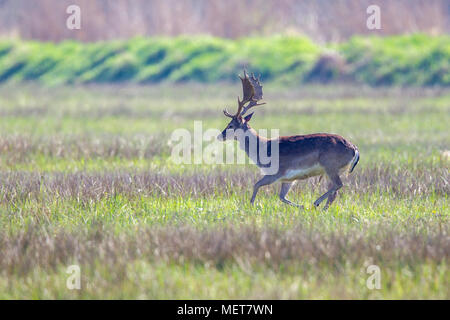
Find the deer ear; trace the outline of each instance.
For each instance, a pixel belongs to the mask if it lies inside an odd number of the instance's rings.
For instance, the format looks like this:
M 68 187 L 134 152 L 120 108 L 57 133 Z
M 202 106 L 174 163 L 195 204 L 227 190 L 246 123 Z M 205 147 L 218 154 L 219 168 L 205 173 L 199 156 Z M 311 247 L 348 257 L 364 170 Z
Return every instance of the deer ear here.
M 245 116 L 244 120 L 247 122 L 249 122 L 251 119 L 254 113 L 252 111 L 252 113 L 246 116 Z

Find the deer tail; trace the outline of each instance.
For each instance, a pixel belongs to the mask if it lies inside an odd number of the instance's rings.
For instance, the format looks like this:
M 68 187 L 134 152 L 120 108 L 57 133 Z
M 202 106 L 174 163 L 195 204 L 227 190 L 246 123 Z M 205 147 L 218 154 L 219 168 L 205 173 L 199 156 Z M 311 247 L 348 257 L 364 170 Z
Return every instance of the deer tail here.
M 355 146 L 355 154 L 352 160 L 350 168 L 349 173 L 352 173 L 355 167 L 359 161 L 360 158 L 358 149 Z

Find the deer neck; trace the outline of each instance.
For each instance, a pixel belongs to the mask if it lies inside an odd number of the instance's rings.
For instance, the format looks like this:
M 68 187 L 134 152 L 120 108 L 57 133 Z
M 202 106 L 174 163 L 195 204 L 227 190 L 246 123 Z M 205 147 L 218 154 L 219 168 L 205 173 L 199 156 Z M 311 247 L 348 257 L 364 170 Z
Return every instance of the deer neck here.
M 259 166 L 260 162 L 259 160 L 260 156 L 259 148 L 267 144 L 268 139 L 259 135 L 254 129 L 248 126 L 248 128 L 245 132 L 245 139 L 239 139 L 239 145 L 241 149 L 245 151 L 247 155 L 253 162 Z

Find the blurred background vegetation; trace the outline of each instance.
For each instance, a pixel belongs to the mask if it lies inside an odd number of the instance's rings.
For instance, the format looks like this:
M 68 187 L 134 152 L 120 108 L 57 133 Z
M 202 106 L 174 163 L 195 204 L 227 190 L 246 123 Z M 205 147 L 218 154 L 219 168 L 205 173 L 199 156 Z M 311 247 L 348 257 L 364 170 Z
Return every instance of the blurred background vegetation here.
M 345 40 L 356 34 L 363 35 L 388 35 L 410 33 L 426 33 L 431 35 L 448 34 L 450 30 L 450 6 L 448 0 L 318 0 L 311 1 L 293 0 L 234 0 L 220 1 L 198 0 L 41 0 L 0 0 L 0 35 L 15 35 L 23 38 L 47 41 L 57 41 L 72 39 L 88 42 L 103 40 L 126 39 L 137 36 L 153 36 L 157 35 L 174 36 L 185 34 L 207 34 L 218 37 L 235 38 L 254 36 L 264 36 L 287 32 L 304 35 L 321 44 Z M 82 11 L 82 29 L 75 32 L 64 27 L 67 17 L 66 8 L 71 4 L 79 5 Z M 366 10 L 369 5 L 377 5 L 381 8 L 382 28 L 374 31 L 366 29 Z
M 348 81 L 366 83 L 373 85 L 450 85 L 450 36 L 430 36 L 418 34 L 383 38 L 375 37 L 355 37 L 348 41 L 328 46 L 320 46 L 306 37 L 294 36 L 280 36 L 241 38 L 234 40 L 205 36 L 190 36 L 146 38 L 90 43 L 82 43 L 71 41 L 65 41 L 58 44 L 29 41 L 7 40 L 0 41 L 0 82 L 9 81 L 13 82 L 35 80 L 48 84 L 98 83 L 118 82 L 155 83 L 163 81 L 174 82 L 196 81 L 201 82 L 211 82 L 235 80 L 237 75 L 244 67 L 260 75 L 264 81 L 274 80 L 286 83 Z
M 406 1 L 296 1 L 292 0 L 264 1 L 209 1 L 199 0 L 177 1 L 109 1 L 105 0 L 77 1 L 56 1 L 2 0 L 0 6 L 0 82 L 38 81 L 47 84 L 102 83 L 119 82 L 145 83 L 194 81 L 199 82 L 216 82 L 234 80 L 237 73 L 245 67 L 262 76 L 262 80 L 293 84 L 307 82 L 356 82 L 374 85 L 437 85 L 448 86 L 450 82 L 450 2 L 443 0 L 422 1 L 418 0 Z M 75 3 L 81 7 L 81 30 L 66 29 L 66 7 Z M 366 26 L 366 8 L 373 3 L 381 7 L 381 30 L 369 30 Z

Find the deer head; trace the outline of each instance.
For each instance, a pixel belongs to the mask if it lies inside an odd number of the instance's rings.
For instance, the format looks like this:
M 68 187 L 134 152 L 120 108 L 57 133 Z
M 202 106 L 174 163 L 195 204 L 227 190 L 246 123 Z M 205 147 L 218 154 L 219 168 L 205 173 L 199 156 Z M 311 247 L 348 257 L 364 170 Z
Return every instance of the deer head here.
M 238 76 L 241 80 L 243 89 L 243 96 L 242 100 L 238 99 L 238 107 L 237 112 L 233 115 L 228 112 L 226 108 L 223 111 L 224 115 L 232 119 L 230 121 L 221 134 L 218 135 L 217 140 L 224 141 L 230 138 L 236 139 L 238 132 L 246 132 L 249 128 L 248 123 L 252 117 L 253 113 L 244 116 L 251 108 L 265 104 L 257 102 L 263 98 L 262 86 L 260 83 L 259 79 L 255 78 L 253 74 L 249 77 L 244 69 L 244 77 Z

